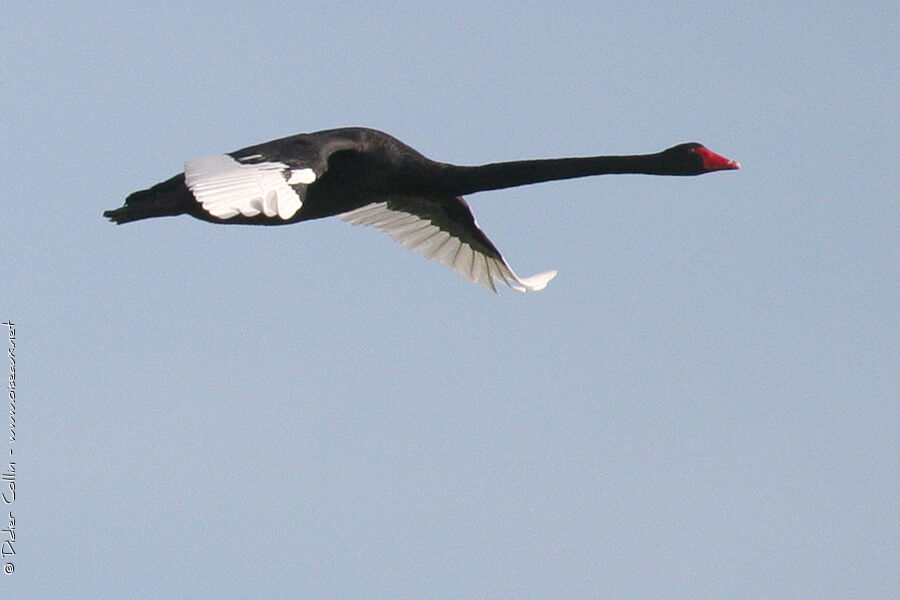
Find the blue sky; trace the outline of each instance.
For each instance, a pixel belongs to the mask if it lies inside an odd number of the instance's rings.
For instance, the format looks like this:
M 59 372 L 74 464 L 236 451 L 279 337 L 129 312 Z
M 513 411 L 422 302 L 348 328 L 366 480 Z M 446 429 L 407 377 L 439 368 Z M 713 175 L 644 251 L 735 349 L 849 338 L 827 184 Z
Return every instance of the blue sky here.
M 576 3 L 415 4 L 225 3 L 136 8 L 39 2 L 4 8 L 0 35 L 4 153 L 0 319 L 16 322 L 16 442 L 10 446 L 16 459 L 16 531 L 14 573 L 0 576 L 4 597 L 429 598 L 884 598 L 899 587 L 900 212 L 897 191 L 900 9 L 892 2 L 785 7 L 780 3 Z M 466 164 L 541 157 L 649 152 L 693 140 L 742 162 L 743 170 L 695 178 L 599 177 L 478 194 L 467 198 L 480 224 L 519 274 L 559 268 L 559 276 L 541 293 L 495 295 L 372 231 L 332 219 L 279 228 L 225 227 L 181 217 L 114 227 L 100 217 L 128 194 L 179 173 L 185 161 L 300 132 L 350 125 L 382 128 L 434 159 Z

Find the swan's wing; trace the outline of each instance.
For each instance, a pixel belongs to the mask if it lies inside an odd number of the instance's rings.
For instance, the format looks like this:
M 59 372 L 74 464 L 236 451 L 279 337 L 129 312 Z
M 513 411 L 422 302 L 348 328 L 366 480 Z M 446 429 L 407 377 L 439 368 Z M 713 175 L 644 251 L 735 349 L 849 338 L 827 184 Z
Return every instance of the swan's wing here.
M 318 180 L 328 170 L 328 160 L 333 153 L 343 150 L 359 150 L 360 141 L 350 136 L 331 135 L 325 138 L 320 134 L 301 134 L 268 142 L 233 152 L 189 161 L 185 165 L 185 184 L 206 213 L 218 219 L 225 220 L 240 216 L 264 223 L 283 222 L 292 219 L 303 206 L 308 186 Z
M 303 204 L 303 194 L 306 185 L 316 180 L 316 174 L 311 167 L 292 168 L 283 162 L 268 160 L 252 160 L 263 157 L 259 156 L 246 160 L 225 154 L 188 161 L 185 165 L 185 183 L 196 200 L 209 215 L 224 220 L 240 215 L 247 217 L 262 215 L 287 220 L 294 216 Z
M 463 198 L 433 199 L 427 198 L 394 197 L 386 201 L 369 204 L 360 208 L 341 214 L 340 218 L 353 225 L 371 225 L 387 233 L 407 247 L 456 271 L 468 279 L 496 291 L 494 279 L 520 292 L 542 290 L 556 274 L 554 270 L 523 278 L 518 277 L 493 244 L 480 229 Z

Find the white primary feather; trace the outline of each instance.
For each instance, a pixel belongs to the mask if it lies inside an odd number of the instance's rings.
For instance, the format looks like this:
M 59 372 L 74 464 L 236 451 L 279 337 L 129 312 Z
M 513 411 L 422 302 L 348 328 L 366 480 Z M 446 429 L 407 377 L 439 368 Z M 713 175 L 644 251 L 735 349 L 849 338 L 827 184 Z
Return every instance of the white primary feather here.
M 276 216 L 285 220 L 293 217 L 302 205 L 302 200 L 290 184 L 308 184 L 316 180 L 314 170 L 307 168 L 291 170 L 289 166 L 279 162 L 260 162 L 253 164 L 242 164 L 226 154 L 188 161 L 185 165 L 185 183 L 204 210 L 214 217 L 226 219 L 239 215 L 251 217 L 263 214 L 268 217 Z
M 310 168 L 304 168 L 294 171 L 292 171 L 288 180 L 287 183 L 292 185 L 313 183 L 316 179 L 315 172 Z
M 525 278 L 518 277 L 502 257 L 488 256 L 418 215 L 389 209 L 386 202 L 372 204 L 341 214 L 339 218 L 353 225 L 371 225 L 388 234 L 408 248 L 453 270 L 470 280 L 496 291 L 494 279 L 520 292 L 543 290 L 558 271 L 549 271 Z

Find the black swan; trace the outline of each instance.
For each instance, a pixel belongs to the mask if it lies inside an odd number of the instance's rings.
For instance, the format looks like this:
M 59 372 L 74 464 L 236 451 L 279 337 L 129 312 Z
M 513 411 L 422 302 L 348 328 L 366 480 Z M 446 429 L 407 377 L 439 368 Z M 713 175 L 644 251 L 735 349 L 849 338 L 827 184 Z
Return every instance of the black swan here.
M 187 161 L 184 172 L 154 186 L 128 195 L 122 207 L 104 212 L 104 216 L 118 224 L 154 217 L 186 214 L 215 223 L 278 225 L 337 215 L 350 224 L 374 226 L 416 251 L 495 291 L 494 279 L 520 291 L 543 289 L 557 272 L 551 271 L 520 279 L 479 227 L 462 196 L 476 192 L 592 175 L 634 173 L 660 175 L 696 175 L 714 171 L 740 168 L 739 164 L 714 153 L 698 143 L 681 144 L 655 154 L 513 161 L 475 166 L 460 166 L 433 161 L 384 132 L 363 128 L 344 128 L 290 136 L 226 154 Z

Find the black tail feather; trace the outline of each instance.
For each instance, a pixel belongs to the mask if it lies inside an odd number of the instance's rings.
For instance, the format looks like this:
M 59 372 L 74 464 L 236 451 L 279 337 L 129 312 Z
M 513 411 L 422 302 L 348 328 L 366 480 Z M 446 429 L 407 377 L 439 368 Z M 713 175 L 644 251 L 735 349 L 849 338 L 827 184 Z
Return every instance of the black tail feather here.
M 105 211 L 102 215 L 117 224 L 121 224 L 148 218 L 179 215 L 185 213 L 190 208 L 192 197 L 184 182 L 184 175 L 180 174 L 168 180 L 145 190 L 134 192 L 127 197 L 123 206 L 119 208 Z

